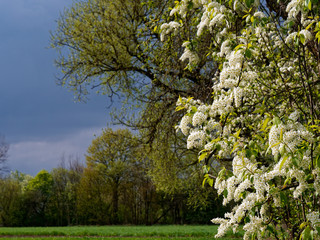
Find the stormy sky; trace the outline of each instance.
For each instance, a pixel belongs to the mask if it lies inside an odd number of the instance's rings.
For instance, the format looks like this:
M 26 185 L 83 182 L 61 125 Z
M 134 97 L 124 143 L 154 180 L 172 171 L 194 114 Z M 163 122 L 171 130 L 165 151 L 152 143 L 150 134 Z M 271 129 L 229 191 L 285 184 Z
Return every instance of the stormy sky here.
M 106 127 L 110 120 L 109 113 L 109 103 L 107 97 L 91 94 L 88 103 L 75 103 L 73 93 L 56 85 L 56 76 L 59 75 L 59 71 L 54 64 L 54 60 L 57 56 L 56 51 L 49 48 L 50 42 L 50 31 L 54 31 L 56 27 L 56 21 L 65 8 L 72 4 L 73 0 L 0 0 L 0 49 L 1 53 L 0 64 L 1 73 L 0 82 L 0 133 L 10 145 L 9 156 L 7 164 L 11 170 L 18 170 L 24 173 L 34 175 L 42 169 L 50 170 L 59 164 L 63 155 L 68 157 L 70 155 L 78 156 L 82 159 L 95 134 L 100 134 L 102 128 Z

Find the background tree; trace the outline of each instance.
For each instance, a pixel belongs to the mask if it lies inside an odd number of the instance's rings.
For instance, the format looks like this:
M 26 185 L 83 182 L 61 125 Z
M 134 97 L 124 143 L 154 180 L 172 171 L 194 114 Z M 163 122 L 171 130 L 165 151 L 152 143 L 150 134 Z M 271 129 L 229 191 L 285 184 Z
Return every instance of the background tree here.
M 180 24 L 183 31 L 180 31 L 180 35 L 170 35 L 165 41 L 161 42 L 160 26 L 164 21 L 174 18 L 169 15 L 169 10 L 173 5 L 172 1 L 127 0 L 111 1 L 94 0 L 75 3 L 70 9 L 66 10 L 58 21 L 58 27 L 52 35 L 52 46 L 61 52 L 60 57 L 56 62 L 63 73 L 59 83 L 73 90 L 78 98 L 84 98 L 93 89 L 102 94 L 106 94 L 112 99 L 117 95 L 123 105 L 123 111 L 116 111 L 114 115 L 115 121 L 129 127 L 140 130 L 141 140 L 152 145 L 152 151 L 164 150 L 168 145 L 158 146 L 170 142 L 171 147 L 179 148 L 184 145 L 185 141 L 182 134 L 177 137 L 174 127 L 182 116 L 181 112 L 175 112 L 175 102 L 179 96 L 201 96 L 201 101 L 209 102 L 212 84 L 211 78 L 215 75 L 215 63 L 206 54 L 209 50 L 208 44 L 212 37 L 210 32 L 201 36 L 203 40 L 192 46 L 194 51 L 203 53 L 196 60 L 198 64 L 193 68 L 188 67 L 187 62 L 178 60 L 187 58 L 181 46 L 185 37 L 191 36 L 196 32 L 195 23 L 192 17 L 193 13 Z M 177 166 L 182 164 L 185 170 L 190 163 L 188 158 L 182 158 Z M 176 157 L 182 157 L 180 152 Z M 165 156 L 165 152 L 159 154 Z M 156 161 L 162 161 L 161 157 Z
M 128 179 L 128 175 L 130 170 L 129 166 L 140 160 L 136 158 L 137 139 L 131 134 L 129 130 L 125 130 L 119 129 L 115 131 L 109 128 L 110 129 L 104 129 L 101 135 L 92 141 L 92 144 L 89 146 L 86 157 L 87 166 L 99 172 L 100 174 L 112 190 L 111 194 L 112 198 L 112 213 L 113 223 L 117 223 L 119 219 L 118 213 L 119 209 L 119 193 L 124 184 Z
M 19 209 L 21 202 L 21 197 L 22 191 L 18 181 L 10 177 L 5 177 L 7 178 L 0 179 L 0 224 L 4 226 L 19 226 L 20 222 L 18 209 Z
M 28 212 L 27 208 L 30 207 L 25 205 L 25 197 L 24 195 L 26 187 L 28 183 L 33 177 L 22 173 L 17 171 L 16 171 L 0 179 L 1 184 L 0 185 L 1 196 L 0 197 L 0 224 L 7 226 L 27 226 L 29 222 L 26 220 L 28 215 L 27 212 Z
M 27 215 L 25 221 L 30 225 L 45 226 L 51 224 L 49 218 L 47 218 L 50 197 L 52 196 L 53 184 L 53 179 L 51 174 L 45 170 L 41 170 L 36 176 L 29 181 L 26 187 L 25 192 L 25 200 L 24 204 L 27 205 L 27 210 L 29 211 Z
M 79 188 L 77 190 L 77 210 L 81 224 L 89 225 L 94 224 L 113 224 L 112 208 L 112 188 L 108 185 L 104 175 L 101 174 L 98 170 L 91 167 L 85 167 L 84 172 L 81 179 Z
M 68 160 L 64 161 L 50 172 L 41 171 L 34 177 L 16 171 L 5 177 L 0 179 L 0 225 L 11 226 L 37 226 L 94 225 L 114 224 L 113 194 L 114 192 L 113 185 L 106 175 L 109 171 L 102 170 L 95 164 L 83 166 L 71 155 Z M 174 187 L 162 190 L 161 185 L 159 187 L 149 175 L 150 166 L 150 155 L 143 145 L 135 144 L 131 150 L 133 155 L 126 164 L 126 171 L 119 185 L 118 196 L 117 224 L 141 224 L 145 225 L 160 224 L 191 224 L 208 223 L 207 213 L 211 216 L 223 216 L 224 208 L 217 208 L 218 201 L 211 191 L 205 191 L 201 188 L 192 188 L 192 186 L 198 186 L 202 180 L 200 174 L 193 178 L 195 182 L 191 185 L 181 187 Z M 206 206 L 194 203 L 200 201 L 207 201 Z M 197 200 L 197 196 L 209 195 L 209 197 Z M 158 167 L 158 171 L 166 171 L 165 168 Z M 193 202 L 190 208 L 190 201 L 191 197 Z M 110 171 L 112 177 L 115 171 Z M 202 193 L 194 193 L 198 190 Z
M 78 190 L 80 186 L 80 181 L 83 176 L 84 166 L 80 162 L 79 158 L 73 156 L 71 154 L 67 160 L 63 155 L 61 161 L 60 167 L 52 169 L 51 174 L 53 182 L 52 194 L 50 198 L 50 212 L 53 224 L 61 226 L 62 225 L 67 225 L 78 224 L 78 216 L 77 205 L 79 200 L 78 197 Z
M 147 170 L 153 183 L 156 187 L 158 191 L 162 191 L 168 199 L 176 199 L 172 202 L 182 202 L 188 206 L 180 206 L 173 203 L 169 206 L 176 212 L 176 220 L 174 223 L 179 224 L 179 218 L 184 219 L 183 214 L 187 215 L 190 213 L 196 218 L 196 210 L 200 212 L 200 209 L 208 211 L 211 206 L 221 204 L 221 198 L 219 201 L 216 191 L 208 185 L 203 183 L 204 176 L 208 170 L 198 163 L 197 158 L 193 152 L 189 152 L 182 148 L 180 149 L 172 148 L 169 143 L 164 143 L 157 146 L 165 148 L 158 151 L 152 151 L 147 155 L 150 159 L 148 168 Z M 216 216 L 223 216 L 226 207 L 219 213 L 212 213 Z

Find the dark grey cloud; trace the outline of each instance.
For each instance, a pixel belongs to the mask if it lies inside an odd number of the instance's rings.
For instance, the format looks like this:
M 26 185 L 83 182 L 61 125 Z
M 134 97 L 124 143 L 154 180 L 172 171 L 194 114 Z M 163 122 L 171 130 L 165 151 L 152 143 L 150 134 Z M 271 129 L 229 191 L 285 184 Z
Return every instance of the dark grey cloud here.
M 45 169 L 49 170 L 58 166 L 61 162 L 62 158 L 71 156 L 76 157 L 82 162 L 85 162 L 85 155 L 87 147 L 91 142 L 95 135 L 98 135 L 102 132 L 100 127 L 92 128 L 82 129 L 70 134 L 66 134 L 56 139 L 23 141 L 17 142 L 10 145 L 10 160 L 8 163 L 8 168 L 13 169 L 35 176 L 40 170 Z
M 11 145 L 9 163 L 11 157 L 11 167 L 23 171 L 35 173 L 31 166 L 37 166 L 37 169 L 53 167 L 56 162 L 50 161 L 54 158 L 58 159 L 61 154 L 67 152 L 83 153 L 90 143 L 94 133 L 105 125 L 109 119 L 108 108 L 108 98 L 101 96 L 92 96 L 86 104 L 73 102 L 73 95 L 64 88 L 58 87 L 55 83 L 55 76 L 59 74 L 59 70 L 55 68 L 54 63 L 56 52 L 49 48 L 50 32 L 54 30 L 56 26 L 55 22 L 64 8 L 70 6 L 74 0 L 11 0 L 9 1 L 0 1 L 0 68 L 1 72 L 0 79 L 0 134 L 5 135 L 6 139 Z M 52 156 L 49 161 L 45 159 L 45 155 Z M 51 154 L 45 154 L 46 150 Z

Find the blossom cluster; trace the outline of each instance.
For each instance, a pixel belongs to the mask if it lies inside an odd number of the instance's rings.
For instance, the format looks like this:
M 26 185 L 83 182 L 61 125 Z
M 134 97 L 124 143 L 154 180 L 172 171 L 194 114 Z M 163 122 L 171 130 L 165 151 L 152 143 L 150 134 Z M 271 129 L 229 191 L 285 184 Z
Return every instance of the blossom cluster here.
M 178 100 L 177 105 L 185 109 L 186 113 L 177 127 L 187 138 L 187 147 L 197 149 L 223 164 L 224 160 L 232 161 L 232 167 L 228 169 L 223 168 L 217 176 L 214 185 L 218 193 L 224 196 L 223 205 L 232 202 L 238 203 L 230 213 L 226 213 L 224 218 L 216 218 L 211 221 L 220 225 L 216 237 L 222 237 L 228 229 L 237 230 L 238 225 L 244 223 L 245 239 L 255 236 L 260 239 L 268 235 L 267 224 L 271 217 L 269 209 L 282 207 L 284 201 L 281 197 L 284 193 L 291 196 L 294 201 L 300 200 L 304 193 L 315 190 L 320 195 L 320 170 L 313 159 L 320 154 L 320 149 L 314 147 L 317 140 L 309 124 L 308 114 L 314 103 L 309 95 L 297 101 L 298 97 L 307 91 L 306 85 L 318 78 L 318 68 L 310 54 L 305 54 L 305 50 L 314 40 L 314 33 L 309 29 L 314 20 L 310 16 L 304 0 L 291 0 L 286 4 L 287 19 L 277 22 L 273 21 L 272 14 L 266 14 L 264 7 L 260 8 L 260 0 L 255 0 L 250 7 L 238 0 L 228 1 L 228 6 L 223 1 L 195 0 L 191 1 L 181 0 L 170 13 L 185 17 L 191 2 L 193 8 L 202 9 L 195 38 L 201 36 L 206 30 L 212 33 L 212 59 L 220 64 L 219 69 L 213 77 L 213 95 L 211 103 L 204 103 L 198 100 L 182 98 Z M 188 41 L 182 46 L 185 50 L 180 59 L 188 60 L 190 64 L 196 64 L 199 56 L 192 52 Z M 311 212 L 307 217 L 314 229 L 319 219 L 319 212 Z M 245 25 L 241 31 L 236 31 L 234 24 L 237 20 L 237 15 L 241 15 Z M 290 21 L 298 21 L 302 28 L 298 29 L 289 25 Z M 305 56 L 304 60 L 305 74 L 301 69 L 301 56 Z M 169 29 L 164 23 L 163 29 Z M 310 178 L 314 180 L 310 185 Z

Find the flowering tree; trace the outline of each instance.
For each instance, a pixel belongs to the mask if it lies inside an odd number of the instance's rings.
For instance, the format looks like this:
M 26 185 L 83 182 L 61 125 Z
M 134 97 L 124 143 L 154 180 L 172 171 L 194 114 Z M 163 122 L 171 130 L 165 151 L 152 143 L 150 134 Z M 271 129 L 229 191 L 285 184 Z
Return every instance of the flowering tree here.
M 234 202 L 235 208 L 222 219 L 212 219 L 213 223 L 220 224 L 216 237 L 223 236 L 229 228 L 237 231 L 239 224 L 244 224 L 244 239 L 260 239 L 268 237 L 275 239 L 319 239 L 320 231 L 319 209 L 320 177 L 320 129 L 319 125 L 320 115 L 319 93 L 320 73 L 320 18 L 320 3 L 316 0 L 268 0 L 264 1 L 254 0 L 178 0 L 171 12 L 173 22 L 164 23 L 161 27 L 162 40 L 171 35 L 179 34 L 179 30 L 188 19 L 193 18 L 197 31 L 196 35 L 187 36 L 183 45 L 185 50 L 180 59 L 188 62 L 188 68 L 193 69 L 202 57 L 200 51 L 194 51 L 202 34 L 210 32 L 213 37 L 207 47 L 211 51 L 207 55 L 217 66 L 214 70 L 212 104 L 207 104 L 192 98 L 179 98 L 176 110 L 184 110 L 186 113 L 177 127 L 187 138 L 187 148 L 199 149 L 199 161 L 207 162 L 212 159 L 221 166 L 221 170 L 215 178 L 207 174 L 206 178 L 224 197 L 224 204 Z

